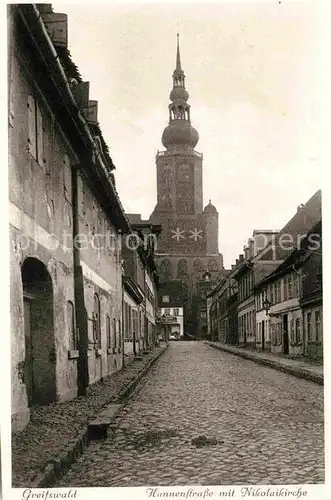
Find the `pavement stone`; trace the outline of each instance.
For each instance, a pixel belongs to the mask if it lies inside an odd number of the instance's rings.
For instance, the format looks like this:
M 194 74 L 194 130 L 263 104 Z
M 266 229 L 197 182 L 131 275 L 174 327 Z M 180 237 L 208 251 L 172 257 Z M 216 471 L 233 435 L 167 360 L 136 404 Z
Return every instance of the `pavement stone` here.
M 57 487 L 87 487 L 102 486 L 106 487 L 137 486 L 260 484 L 315 484 L 324 482 L 324 418 L 323 387 L 314 383 L 252 362 L 197 342 L 177 342 L 172 344 L 146 376 L 141 389 L 132 396 L 125 408 L 116 417 L 114 435 L 89 447 L 64 477 L 56 483 Z M 216 444 L 197 447 L 191 442 L 203 435 Z
M 44 406 L 31 408 L 30 422 L 23 431 L 12 434 L 12 487 L 29 487 L 47 465 L 56 460 L 62 454 L 75 446 L 77 441 L 86 429 L 88 424 L 98 412 L 110 403 L 115 401 L 121 391 L 125 389 L 164 347 L 154 349 L 140 361 L 134 362 L 117 372 L 88 388 L 87 396 L 81 397 L 62 403 L 54 403 Z M 96 444 L 90 443 L 89 450 L 93 452 Z
M 223 344 L 219 342 L 205 342 L 210 346 L 242 357 L 274 368 L 278 370 L 284 371 L 300 378 L 306 379 L 322 385 L 324 384 L 324 372 L 323 363 L 321 362 L 317 363 L 311 360 L 306 360 L 295 358 L 278 353 L 274 353 L 241 347 L 232 346 L 227 344 Z

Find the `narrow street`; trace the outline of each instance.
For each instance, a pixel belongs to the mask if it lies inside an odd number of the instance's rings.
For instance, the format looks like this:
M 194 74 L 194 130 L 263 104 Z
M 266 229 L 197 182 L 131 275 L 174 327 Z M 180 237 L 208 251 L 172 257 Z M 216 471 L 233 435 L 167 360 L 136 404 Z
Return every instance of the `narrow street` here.
M 323 401 L 323 387 L 214 349 L 200 342 L 172 342 L 166 352 L 153 367 L 129 402 L 116 419 L 114 435 L 102 442 L 93 442 L 64 478 L 58 481 L 56 487 L 111 487 L 159 485 L 291 484 L 320 483 L 324 482 Z

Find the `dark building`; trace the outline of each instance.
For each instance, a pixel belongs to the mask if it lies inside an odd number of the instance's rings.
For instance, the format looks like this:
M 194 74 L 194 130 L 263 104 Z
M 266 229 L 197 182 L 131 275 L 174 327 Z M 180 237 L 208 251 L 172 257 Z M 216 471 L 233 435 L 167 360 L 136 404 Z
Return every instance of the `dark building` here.
M 157 203 L 150 218 L 153 223 L 162 224 L 162 233 L 158 243 L 157 258 L 161 284 L 160 294 L 162 307 L 162 296 L 168 297 L 171 304 L 184 308 L 184 332 L 199 336 L 206 333 L 207 324 L 205 300 L 205 288 L 211 288 L 223 272 L 223 261 L 218 249 L 218 212 L 211 202 L 203 209 L 202 170 L 203 155 L 195 150 L 199 137 L 198 133 L 191 124 L 191 113 L 188 99 L 189 95 L 185 87 L 185 76 L 181 66 L 179 47 L 177 42 L 177 51 L 176 68 L 173 74 L 173 88 L 170 94 L 169 123 L 162 134 L 162 143 L 166 149 L 156 155 L 157 179 Z M 211 275 L 207 286 L 206 284 L 206 271 Z

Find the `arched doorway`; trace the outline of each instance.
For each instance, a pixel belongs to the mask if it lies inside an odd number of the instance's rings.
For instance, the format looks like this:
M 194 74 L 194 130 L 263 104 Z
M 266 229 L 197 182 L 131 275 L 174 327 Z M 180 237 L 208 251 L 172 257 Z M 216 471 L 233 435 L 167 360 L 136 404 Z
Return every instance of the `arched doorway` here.
M 54 331 L 53 292 L 52 281 L 47 269 L 42 262 L 35 258 L 27 258 L 24 262 L 22 268 L 23 298 L 24 310 L 25 358 L 24 380 L 26 385 L 29 406 L 36 404 L 45 404 L 55 400 L 56 396 L 56 361 Z

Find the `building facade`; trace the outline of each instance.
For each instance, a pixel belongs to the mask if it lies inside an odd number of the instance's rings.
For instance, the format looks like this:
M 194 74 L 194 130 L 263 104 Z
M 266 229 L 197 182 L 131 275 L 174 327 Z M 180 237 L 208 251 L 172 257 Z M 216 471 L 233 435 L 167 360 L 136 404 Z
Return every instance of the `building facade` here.
M 322 246 L 321 223 L 317 223 L 310 231 L 307 238 L 301 242 L 300 248 L 296 248 L 273 273 L 263 280 L 256 289 L 256 301 L 260 310 L 266 317 L 266 323 L 270 325 L 270 351 L 292 356 L 306 356 L 313 359 L 322 360 L 323 356 L 323 324 L 322 319 L 323 313 L 322 302 Z M 263 304 L 267 298 L 269 308 L 267 312 Z
M 163 307 L 159 309 L 159 319 L 160 317 L 159 326 L 159 335 L 162 340 L 169 340 L 172 336 L 178 340 L 183 339 L 184 335 L 184 313 L 182 307 Z
M 238 325 L 238 346 L 256 348 L 256 333 L 257 329 L 256 308 L 254 292 L 254 288 L 257 283 L 276 268 L 279 262 L 273 260 L 265 259 L 260 247 L 272 245 L 272 239 L 276 232 L 270 231 L 255 230 L 252 238 L 249 239 L 247 245 L 244 249 L 244 254 L 241 254 L 237 260 L 235 268 L 232 274 L 237 283 L 238 290 L 237 299 Z
M 312 359 L 323 361 L 323 284 L 322 261 L 322 225 L 319 224 L 313 228 L 313 233 L 320 236 L 318 248 L 315 248 L 308 253 L 307 257 L 302 266 L 302 290 L 300 300 L 300 305 L 302 309 L 302 314 L 304 338 L 304 351 L 305 355 Z
M 156 157 L 157 179 L 157 203 L 150 218 L 153 223 L 162 224 L 163 230 L 158 244 L 157 259 L 161 284 L 160 296 L 170 296 L 171 303 L 179 297 L 180 304 L 184 309 L 184 331 L 191 335 L 204 336 L 207 331 L 207 314 L 204 295 L 205 291 L 204 276 L 206 272 L 210 272 L 210 282 L 215 283 L 223 271 L 223 260 L 218 248 L 218 212 L 211 202 L 203 209 L 202 172 L 202 154 L 194 150 L 199 138 L 198 133 L 191 124 L 191 113 L 188 101 L 189 95 L 185 87 L 185 76 L 181 66 L 179 47 L 177 43 L 176 69 L 173 74 L 173 88 L 170 94 L 169 117 L 169 124 L 163 132 L 162 141 L 166 151 L 158 152 Z
M 9 31 L 8 77 L 9 145 L 9 203 L 11 252 L 10 273 L 12 365 L 12 422 L 14 431 L 22 429 L 28 423 L 31 406 L 66 400 L 85 393 L 87 386 L 123 367 L 122 307 L 121 234 L 129 232 L 130 227 L 117 194 L 113 172 L 114 168 L 97 121 L 97 103 L 88 99 L 88 82 L 83 82 L 67 50 L 67 20 L 65 15 L 54 13 L 50 5 L 19 4 L 10 6 L 8 11 Z
M 160 235 L 162 232 L 162 227 L 151 223 L 150 221 L 142 220 L 140 214 L 127 214 L 129 219 L 132 232 L 125 240 L 125 255 L 131 254 L 130 265 L 136 275 L 137 284 L 143 288 L 144 300 L 141 309 L 144 315 L 143 322 L 143 335 L 140 340 L 139 346 L 140 352 L 147 352 L 157 343 L 157 332 L 159 279 L 157 269 L 155 253 Z

